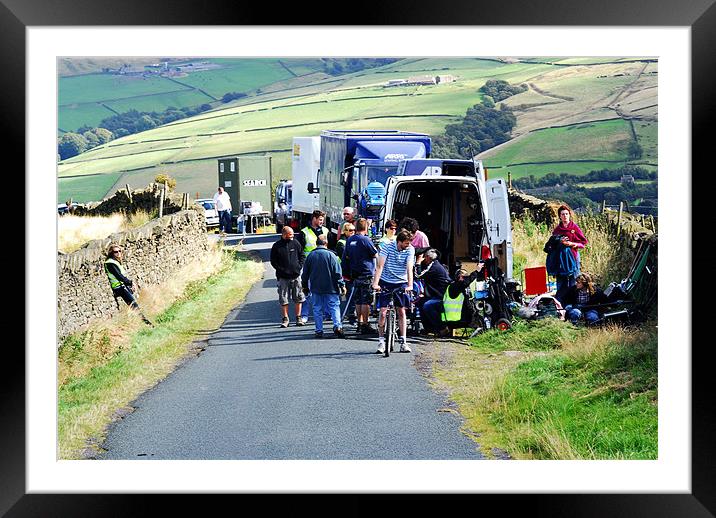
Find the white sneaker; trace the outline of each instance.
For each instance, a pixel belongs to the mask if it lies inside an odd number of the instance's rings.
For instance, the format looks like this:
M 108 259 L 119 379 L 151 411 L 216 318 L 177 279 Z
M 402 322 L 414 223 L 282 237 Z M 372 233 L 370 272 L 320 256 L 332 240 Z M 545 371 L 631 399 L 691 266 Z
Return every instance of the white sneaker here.
M 378 349 L 377 349 L 376 353 L 384 354 L 385 352 L 385 339 L 379 339 Z
M 411 349 L 407 343 L 403 337 L 399 338 L 400 348 L 400 352 L 404 352 L 408 353 L 412 352 Z

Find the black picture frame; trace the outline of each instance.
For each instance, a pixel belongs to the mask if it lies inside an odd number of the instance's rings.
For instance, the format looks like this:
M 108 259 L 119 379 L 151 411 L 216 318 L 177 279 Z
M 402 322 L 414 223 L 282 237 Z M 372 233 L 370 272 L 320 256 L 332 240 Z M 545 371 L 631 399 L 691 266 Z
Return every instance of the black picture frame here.
M 691 28 L 692 102 L 692 170 L 710 174 L 711 168 L 706 161 L 710 147 L 708 125 L 714 111 L 714 56 L 716 49 L 716 7 L 713 0 L 682 2 L 659 0 L 619 1 L 558 0 L 548 3 L 497 2 L 483 5 L 466 1 L 435 5 L 400 0 L 364 9 L 355 25 L 387 25 L 622 26 L 683 26 Z M 335 5 L 311 3 L 309 8 L 276 7 L 280 4 L 244 5 L 223 0 L 201 3 L 184 0 L 174 2 L 85 0 L 0 0 L 0 35 L 3 69 L 0 79 L 6 149 L 25 149 L 25 123 L 25 28 L 30 26 L 175 25 L 344 25 L 351 10 L 339 11 Z M 713 516 L 716 511 L 714 445 L 716 434 L 709 357 L 708 339 L 693 349 L 690 343 L 667 344 L 692 353 L 692 491 L 688 494 L 565 494 L 479 495 L 481 509 L 491 504 L 540 516 L 650 516 Z M 150 498 L 146 495 L 25 494 L 25 351 L 6 344 L 0 387 L 3 393 L 0 462 L 0 512 L 9 516 L 124 516 L 166 511 L 168 499 L 184 507 L 186 494 Z M 692 184 L 692 207 L 684 207 L 685 223 L 689 217 L 695 222 L 714 222 L 705 203 L 697 203 L 698 194 L 704 195 L 703 185 Z M 346 512 L 370 511 L 368 500 L 355 495 L 342 501 Z M 705 310 L 693 303 L 692 321 L 680 323 L 691 331 L 693 321 L 704 322 Z M 704 251 L 693 255 L 693 271 L 706 271 Z M 689 224 L 684 236 L 685 247 L 697 242 L 693 226 Z M 424 505 L 422 498 L 413 498 L 403 510 Z M 32 187 L 33 177 L 25 172 L 23 191 Z M 683 170 L 673 174 L 687 175 L 689 165 L 685 161 Z M 14 305 L 25 308 L 17 300 Z

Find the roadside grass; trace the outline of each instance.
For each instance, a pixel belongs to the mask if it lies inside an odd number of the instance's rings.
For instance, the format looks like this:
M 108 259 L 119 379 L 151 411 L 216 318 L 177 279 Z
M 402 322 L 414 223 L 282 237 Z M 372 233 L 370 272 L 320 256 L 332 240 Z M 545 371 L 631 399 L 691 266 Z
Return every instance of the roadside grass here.
M 116 213 L 109 216 L 76 216 L 68 214 L 57 218 L 58 224 L 58 250 L 67 253 L 74 252 L 90 241 L 97 239 L 103 239 L 114 233 L 125 231 L 142 226 L 154 218 L 155 214 L 144 211 L 138 211 L 137 213 L 126 216 L 122 214 Z
M 262 278 L 263 266 L 253 255 L 227 250 L 216 249 L 205 258 L 179 272 L 172 280 L 160 286 L 146 287 L 139 295 L 139 303 L 143 310 L 155 323 L 155 328 L 147 328 L 135 312 L 127 310 L 108 322 L 101 322 L 65 340 L 58 352 L 58 434 L 60 459 L 76 459 L 90 457 L 96 454 L 110 423 L 120 413 L 130 411 L 130 403 L 170 373 L 182 359 L 192 354 L 191 342 L 219 327 L 231 309 L 243 299 L 253 283 Z
M 657 330 L 653 323 L 636 330 L 613 327 L 594 329 L 578 328 L 555 319 L 519 323 L 511 330 L 500 334 L 489 332 L 472 339 L 469 347 L 457 348 L 449 366 L 437 364 L 433 366 L 436 383 L 449 391 L 465 420 L 465 432 L 477 440 L 486 456 L 492 456 L 495 450 L 507 451 L 511 457 L 521 459 L 656 459 L 658 454 L 657 415 Z
M 587 213 L 575 217 L 575 221 L 583 231 L 588 240 L 587 246 L 580 251 L 581 263 L 581 270 L 590 273 L 599 285 L 603 288 L 613 281 L 620 281 L 629 269 L 633 258 L 634 251 L 630 249 L 626 241 L 617 239 L 611 226 L 602 214 Z M 526 268 L 544 266 L 546 258 L 543 248 L 553 229 L 542 223 L 537 223 L 528 216 L 513 219 L 513 276 L 518 279 L 522 279 L 522 271 Z

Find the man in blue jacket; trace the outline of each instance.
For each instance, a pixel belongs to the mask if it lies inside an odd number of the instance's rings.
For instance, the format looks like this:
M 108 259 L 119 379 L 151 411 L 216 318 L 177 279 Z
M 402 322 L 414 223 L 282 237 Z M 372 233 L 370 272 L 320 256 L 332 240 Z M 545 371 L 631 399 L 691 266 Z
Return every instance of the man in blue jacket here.
M 304 294 L 310 292 L 313 299 L 313 310 L 315 325 L 315 334 L 317 338 L 323 338 L 323 313 L 329 314 L 332 320 L 334 334 L 339 337 L 345 337 L 342 327 L 340 312 L 340 295 L 345 295 L 346 290 L 339 259 L 334 253 L 327 249 L 327 237 L 324 233 L 316 237 L 316 248 L 309 254 L 304 263 L 301 276 Z

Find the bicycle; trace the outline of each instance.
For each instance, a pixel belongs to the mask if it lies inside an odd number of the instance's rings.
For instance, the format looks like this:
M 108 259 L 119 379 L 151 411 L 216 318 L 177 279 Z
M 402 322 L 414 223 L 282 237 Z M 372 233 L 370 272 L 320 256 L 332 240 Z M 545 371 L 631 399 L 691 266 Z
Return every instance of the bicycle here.
M 389 291 L 390 299 L 387 308 L 385 326 L 385 338 L 386 340 L 384 353 L 384 357 L 390 357 L 390 352 L 394 350 L 394 345 L 397 339 L 397 315 L 395 303 L 395 296 L 399 293 L 406 293 L 406 288 L 400 287 Z M 373 290 L 374 295 L 380 292 L 382 290 Z

